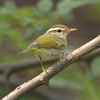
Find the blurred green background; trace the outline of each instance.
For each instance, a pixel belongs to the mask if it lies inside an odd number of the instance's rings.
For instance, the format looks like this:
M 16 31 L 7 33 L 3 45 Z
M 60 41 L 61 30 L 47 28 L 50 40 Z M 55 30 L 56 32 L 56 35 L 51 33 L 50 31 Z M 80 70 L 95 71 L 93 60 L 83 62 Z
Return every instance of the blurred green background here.
M 33 42 L 36 38 L 45 33 L 48 29 L 54 25 L 59 24 L 63 24 L 71 28 L 77 28 L 78 30 L 73 33 L 69 34 L 68 39 L 68 47 L 67 51 L 69 52 L 86 43 L 100 34 L 100 0 L 0 0 L 0 98 L 4 97 L 6 95 L 22 83 L 29 80 L 37 75 L 41 72 L 42 72 L 40 64 L 38 60 L 34 55 L 29 54 L 17 55 L 19 52 L 27 48 L 31 42 Z M 99 54 L 93 56 L 86 60 L 82 60 L 75 63 L 71 65 L 67 68 L 62 71 L 50 80 L 50 88 L 46 87 L 47 86 L 42 86 L 37 89 L 33 91 L 33 90 L 30 91 L 21 98 L 20 100 L 71 100 L 100 100 L 100 58 Z M 44 63 L 45 68 L 47 68 L 55 62 L 51 61 L 47 63 Z M 35 61 L 39 64 L 34 65 Z

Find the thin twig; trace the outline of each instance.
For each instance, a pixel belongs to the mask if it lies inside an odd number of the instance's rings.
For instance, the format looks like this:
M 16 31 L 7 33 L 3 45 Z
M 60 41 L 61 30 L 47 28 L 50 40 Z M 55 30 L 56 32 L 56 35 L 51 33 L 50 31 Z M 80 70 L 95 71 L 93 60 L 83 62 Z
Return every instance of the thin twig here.
M 44 72 L 43 72 L 34 78 L 23 84 L 18 87 L 13 91 L 9 94 L 3 98 L 1 99 L 4 100 L 17 100 L 23 96 L 21 95 L 23 95 L 28 91 L 32 89 L 35 89 L 40 86 L 44 84 L 47 84 L 49 82 L 49 78 L 50 79 L 55 75 L 66 67 L 70 65 L 71 64 L 85 55 L 88 54 L 94 50 L 100 47 L 100 35 L 94 39 L 93 40 L 89 42 L 77 49 L 65 56 L 64 55 L 63 61 L 63 65 L 60 61 L 60 60 L 55 63 L 50 67 L 46 70 L 48 74 L 48 75 Z
M 4 73 L 6 70 L 11 69 L 10 73 L 11 72 L 12 73 L 13 72 L 20 71 L 26 69 L 28 69 L 34 67 L 40 66 L 40 63 L 38 59 L 36 58 L 30 58 L 20 61 L 8 64 L 4 64 L 0 65 L 0 73 Z M 53 62 L 52 63 L 58 60 L 59 59 L 53 59 L 55 60 L 45 61 L 41 61 L 46 64 Z

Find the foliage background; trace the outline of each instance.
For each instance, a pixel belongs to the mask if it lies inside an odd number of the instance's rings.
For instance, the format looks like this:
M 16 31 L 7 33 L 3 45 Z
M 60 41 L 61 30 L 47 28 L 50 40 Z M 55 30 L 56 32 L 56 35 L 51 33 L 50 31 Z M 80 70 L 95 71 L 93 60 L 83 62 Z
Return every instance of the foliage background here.
M 15 0 L 1 0 L 0 3 L 1 4 L 0 9 L 0 70 L 2 69 L 2 65 L 7 65 L 12 63 L 21 61 L 25 59 L 29 59 L 34 57 L 34 55 L 28 54 L 26 54 L 18 56 L 17 53 L 27 48 L 30 43 L 34 41 L 37 37 L 41 35 L 45 32 L 52 26 L 56 24 L 63 24 L 69 27 L 74 27 L 78 29 L 78 31 L 73 33 L 68 36 L 68 50 L 67 52 L 71 51 L 80 46 L 84 44 L 95 37 L 100 34 L 100 1 L 98 0 L 39 0 L 35 1 L 35 0 L 31 1 Z M 20 100 L 26 100 L 28 99 L 33 100 L 33 98 L 36 100 L 44 100 L 46 99 L 51 100 L 55 100 L 59 98 L 59 100 L 66 100 L 67 97 L 68 99 L 69 100 L 99 100 L 100 98 L 100 90 L 99 86 L 100 82 L 99 75 L 100 77 L 100 58 L 98 54 L 98 57 L 96 57 L 91 60 L 87 61 L 83 61 L 77 62 L 73 64 L 66 69 L 65 69 L 57 75 L 50 80 L 50 88 L 43 86 L 39 88 L 34 91 L 31 91 L 23 96 Z M 26 70 L 21 71 L 17 71 L 14 73 L 10 75 L 9 81 L 5 78 L 4 74 L 0 71 L 0 98 L 1 98 L 7 94 L 20 84 L 34 77 L 40 73 L 42 68 L 38 67 L 37 68 L 33 68 Z M 45 66 L 46 68 L 52 64 L 46 64 Z M 59 96 L 54 96 L 57 94 Z M 13 85 L 10 84 L 13 82 Z

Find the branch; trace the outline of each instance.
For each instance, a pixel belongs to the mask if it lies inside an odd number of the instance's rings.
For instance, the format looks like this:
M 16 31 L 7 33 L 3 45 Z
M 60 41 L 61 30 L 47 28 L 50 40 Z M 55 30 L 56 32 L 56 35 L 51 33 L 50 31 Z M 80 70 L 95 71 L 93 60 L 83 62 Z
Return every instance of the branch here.
M 85 57 L 84 55 L 84 58 L 80 59 L 84 61 L 89 61 L 89 62 L 95 58 L 96 57 L 100 55 L 100 48 L 98 49 L 97 49 L 89 54 L 88 53 Z
M 4 75 L 5 81 L 8 82 L 8 80 L 10 76 L 12 73 L 21 71 L 25 69 L 28 69 L 34 67 L 40 66 L 40 63 L 38 59 L 36 58 L 28 58 L 30 59 L 25 59 L 25 60 L 13 63 L 9 64 L 0 65 L 0 73 Z M 50 63 L 49 64 L 52 62 L 53 63 L 58 60 L 56 59 L 48 61 L 43 61 L 43 65 L 44 63 L 46 64 Z M 7 84 L 8 84 L 9 83 L 7 83 Z
M 46 100 L 66 100 L 66 99 L 70 100 L 74 100 L 76 99 L 71 96 L 65 95 L 67 94 L 60 93 L 57 91 L 54 92 L 53 90 L 45 87 L 40 87 L 35 90 L 29 92 L 32 94 L 36 93 L 41 96 Z M 9 84 L 9 88 L 13 86 L 14 87 L 18 86 L 19 85 L 24 82 L 26 81 L 21 79 L 16 79 L 16 83 L 15 81 L 10 81 Z M 0 85 L 4 85 L 5 83 L 4 79 L 0 78 Z
M 59 72 L 70 65 L 71 64 L 85 55 L 88 54 L 94 50 L 100 47 L 100 35 L 94 39 L 93 40 L 89 42 L 77 49 L 65 56 L 64 55 L 63 61 L 63 65 L 60 61 L 60 60 L 55 63 L 50 67 L 46 70 L 48 74 L 48 75 L 44 72 L 43 72 L 34 78 L 23 84 L 18 87 L 13 91 L 9 94 L 3 98 L 1 99 L 4 100 L 17 100 L 28 91 L 32 89 L 35 89 L 40 86 L 44 84 L 48 84 L 49 80 L 50 79 Z
M 3 73 L 8 75 L 8 78 L 10 74 L 16 72 L 22 71 L 22 70 L 31 68 L 35 67 L 40 66 L 40 63 L 38 59 L 36 58 L 29 58 L 27 59 L 26 59 L 16 62 L 10 64 L 6 64 L 0 65 L 0 73 Z M 96 50 L 85 56 L 83 56 L 85 57 L 77 61 L 90 61 L 96 57 L 100 55 L 100 48 Z M 47 61 L 43 61 L 42 60 L 43 64 L 53 63 L 59 59 L 57 58 L 52 60 Z
M 17 71 L 22 71 L 20 70 L 28 69 L 34 67 L 40 66 L 40 63 L 38 59 L 36 58 L 31 58 L 27 59 L 17 62 L 9 64 L 0 65 L 0 73 L 5 73 L 6 70 L 10 69 L 10 73 L 12 73 L 13 71 L 13 73 Z M 41 61 L 46 64 L 53 62 L 52 63 L 58 60 L 59 59 L 53 59 L 55 60 L 45 61 Z

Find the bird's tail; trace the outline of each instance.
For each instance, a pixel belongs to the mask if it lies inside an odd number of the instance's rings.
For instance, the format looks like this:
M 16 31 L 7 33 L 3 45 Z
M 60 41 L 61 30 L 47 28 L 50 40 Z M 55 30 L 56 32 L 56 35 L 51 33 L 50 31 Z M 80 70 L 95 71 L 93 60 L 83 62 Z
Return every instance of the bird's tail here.
M 17 54 L 19 55 L 23 53 L 28 53 L 29 51 L 29 49 L 27 49 Z

